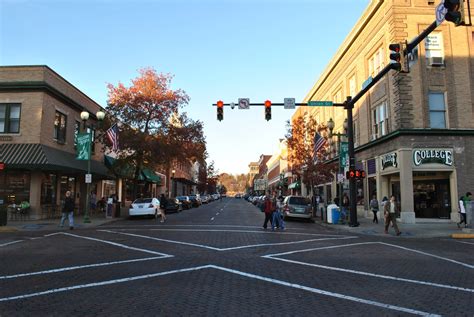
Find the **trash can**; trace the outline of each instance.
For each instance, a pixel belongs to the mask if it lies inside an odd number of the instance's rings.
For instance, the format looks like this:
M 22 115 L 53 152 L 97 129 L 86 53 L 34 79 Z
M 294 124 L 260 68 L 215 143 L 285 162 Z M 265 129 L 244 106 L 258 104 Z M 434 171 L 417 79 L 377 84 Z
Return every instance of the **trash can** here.
M 121 209 L 120 202 L 114 203 L 115 206 L 114 207 L 115 210 L 114 217 L 118 217 L 118 218 L 120 217 Z
M 0 205 L 0 226 L 6 226 L 7 224 L 7 222 L 8 210 L 6 205 Z
M 340 209 L 334 208 L 332 210 L 332 223 L 334 224 L 338 224 L 339 222 L 340 216 L 341 214 L 339 210 Z

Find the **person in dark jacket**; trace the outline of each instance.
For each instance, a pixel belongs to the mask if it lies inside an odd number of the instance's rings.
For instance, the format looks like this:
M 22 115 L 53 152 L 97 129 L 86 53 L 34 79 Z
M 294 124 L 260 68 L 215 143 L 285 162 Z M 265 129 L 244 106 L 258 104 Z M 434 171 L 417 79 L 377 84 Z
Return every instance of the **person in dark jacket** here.
M 74 230 L 74 215 L 75 203 L 70 191 L 67 191 L 65 195 L 64 204 L 62 210 L 62 217 L 60 223 L 60 227 L 63 227 L 66 217 L 68 217 L 69 224 L 70 230 Z
M 160 216 L 161 214 L 161 223 L 165 222 L 166 218 L 165 212 L 166 210 L 167 203 L 167 199 L 163 193 L 162 193 L 159 200 L 160 201 L 159 212 Z M 158 214 L 156 214 L 155 216 L 157 219 Z M 157 209 L 158 211 L 158 208 Z
M 269 220 L 272 225 L 272 215 L 275 208 L 273 204 L 272 198 L 271 198 L 269 193 L 268 193 L 265 198 L 264 203 L 264 208 L 265 218 L 263 226 L 264 229 L 267 229 L 268 222 Z

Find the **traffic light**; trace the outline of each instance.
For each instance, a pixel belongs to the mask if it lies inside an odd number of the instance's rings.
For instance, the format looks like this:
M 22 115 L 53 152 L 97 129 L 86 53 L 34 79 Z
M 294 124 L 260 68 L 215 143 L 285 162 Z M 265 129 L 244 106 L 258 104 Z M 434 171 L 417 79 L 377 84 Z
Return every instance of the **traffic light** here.
M 360 180 L 365 178 L 366 176 L 366 172 L 363 170 L 358 170 L 360 169 L 354 170 L 352 169 L 347 172 L 346 173 L 346 179 L 353 179 Z
M 217 119 L 220 121 L 222 121 L 224 116 L 224 105 L 223 101 L 219 100 L 217 103 Z
M 393 69 L 400 72 L 407 73 L 409 72 L 408 62 L 405 55 L 407 44 L 406 42 L 401 42 L 397 43 L 393 43 L 389 45 L 390 55 L 391 65 L 392 69 Z
M 271 120 L 271 104 L 272 104 L 270 100 L 266 100 L 265 103 L 265 118 L 267 121 Z
M 445 17 L 446 20 L 455 24 L 455 26 L 463 25 L 465 24 L 464 17 L 464 0 L 445 0 L 444 2 L 444 6 L 447 10 Z

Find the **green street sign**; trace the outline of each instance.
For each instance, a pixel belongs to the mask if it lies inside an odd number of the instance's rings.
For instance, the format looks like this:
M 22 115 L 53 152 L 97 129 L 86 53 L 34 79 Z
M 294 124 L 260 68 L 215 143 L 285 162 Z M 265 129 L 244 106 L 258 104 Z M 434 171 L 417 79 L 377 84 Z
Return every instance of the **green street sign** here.
M 89 160 L 90 158 L 91 142 L 91 137 L 90 133 L 79 133 L 77 136 L 77 155 L 76 159 L 79 160 Z
M 310 106 L 321 106 L 325 107 L 330 106 L 328 107 L 333 106 L 333 102 L 331 101 L 308 101 L 307 105 Z

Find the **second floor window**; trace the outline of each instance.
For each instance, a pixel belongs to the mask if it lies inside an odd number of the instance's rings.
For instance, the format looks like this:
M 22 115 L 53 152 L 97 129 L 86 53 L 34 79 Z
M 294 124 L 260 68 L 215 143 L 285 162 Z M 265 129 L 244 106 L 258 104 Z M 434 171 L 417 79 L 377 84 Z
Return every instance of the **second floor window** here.
M 384 102 L 383 103 L 379 105 L 374 109 L 373 110 L 373 137 L 372 139 L 386 135 L 388 132 L 388 121 L 387 108 L 387 104 L 388 103 Z
M 439 129 L 446 129 L 446 113 L 445 98 L 445 94 L 441 92 L 442 93 L 436 92 L 429 92 L 429 112 L 430 128 Z
M 61 112 L 56 111 L 54 125 L 54 139 L 61 143 L 65 143 L 66 141 L 66 133 L 67 121 L 67 117 L 66 115 L 61 113 Z
M 383 47 L 380 47 L 369 59 L 368 63 L 369 75 L 370 76 L 374 77 L 384 68 L 385 64 L 385 53 Z
M 21 104 L 0 104 L 0 133 L 19 133 L 20 127 L 20 122 Z

